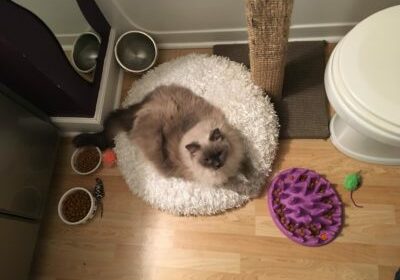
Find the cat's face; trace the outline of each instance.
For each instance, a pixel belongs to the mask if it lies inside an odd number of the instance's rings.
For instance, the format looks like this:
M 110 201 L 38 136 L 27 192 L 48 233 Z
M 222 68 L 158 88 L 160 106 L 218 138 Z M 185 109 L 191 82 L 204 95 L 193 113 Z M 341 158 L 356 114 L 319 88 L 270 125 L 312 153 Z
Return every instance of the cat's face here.
M 224 166 L 228 157 L 230 147 L 229 143 L 219 128 L 215 128 L 210 131 L 207 137 L 203 137 L 202 141 L 195 141 L 185 146 L 188 153 L 189 153 L 193 160 L 197 161 L 201 166 L 214 170 L 218 170 Z

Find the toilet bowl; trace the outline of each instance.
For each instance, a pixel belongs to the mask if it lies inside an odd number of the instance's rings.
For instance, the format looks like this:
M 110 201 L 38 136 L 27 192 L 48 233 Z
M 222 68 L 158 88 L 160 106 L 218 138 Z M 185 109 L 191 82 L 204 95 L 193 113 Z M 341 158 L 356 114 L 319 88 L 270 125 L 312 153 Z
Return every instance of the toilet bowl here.
M 330 122 L 331 140 L 337 149 L 349 156 L 362 161 L 391 165 L 400 165 L 400 31 L 400 6 L 396 6 L 381 11 L 367 18 L 354 27 L 336 46 L 328 62 L 325 72 L 325 86 L 328 98 L 336 113 Z

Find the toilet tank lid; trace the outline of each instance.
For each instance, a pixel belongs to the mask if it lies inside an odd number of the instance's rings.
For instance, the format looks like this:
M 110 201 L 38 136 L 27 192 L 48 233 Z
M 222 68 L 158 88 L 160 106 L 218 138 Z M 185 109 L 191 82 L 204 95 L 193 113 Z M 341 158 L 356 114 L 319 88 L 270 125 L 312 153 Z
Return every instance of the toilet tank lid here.
M 366 110 L 373 114 L 384 122 L 388 122 L 396 126 L 400 126 L 400 5 L 380 11 L 367 18 L 361 22 L 349 32 L 343 40 L 339 53 L 339 64 L 340 74 L 348 93 Z

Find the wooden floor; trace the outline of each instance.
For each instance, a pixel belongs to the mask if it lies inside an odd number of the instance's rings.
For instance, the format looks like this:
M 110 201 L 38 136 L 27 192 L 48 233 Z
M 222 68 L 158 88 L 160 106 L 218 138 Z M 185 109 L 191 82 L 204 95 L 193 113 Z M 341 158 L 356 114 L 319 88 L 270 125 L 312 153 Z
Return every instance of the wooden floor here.
M 290 167 L 305 167 L 316 170 L 325 175 L 335 185 L 345 204 L 345 226 L 340 236 L 331 244 L 318 248 L 309 248 L 298 245 L 284 237 L 274 224 L 268 212 L 265 197 L 254 200 L 242 208 L 223 215 L 208 217 L 174 217 L 153 209 L 131 194 L 118 169 L 104 169 L 94 176 L 82 177 L 74 174 L 68 164 L 72 149 L 67 138 L 62 145 L 49 199 L 49 203 L 33 266 L 32 279 L 59 280 L 178 279 L 275 279 L 334 280 L 369 279 L 392 280 L 395 272 L 400 265 L 400 168 L 382 166 L 357 162 L 338 152 L 328 140 L 286 140 L 281 142 L 273 172 Z M 84 226 L 72 227 L 62 224 L 57 215 L 57 202 L 63 191 L 76 186 L 90 187 L 94 185 L 95 176 L 102 177 L 106 187 L 103 219 L 98 218 Z M 345 173 L 361 170 L 364 180 L 362 188 L 355 193 L 355 199 L 365 207 L 360 209 L 351 205 L 348 192 L 343 190 L 342 182 Z M 188 50 L 161 51 L 160 62 L 194 51 Z M 123 88 L 126 93 L 135 77 L 126 75 Z M 204 53 L 211 53 L 210 49 L 194 50 Z

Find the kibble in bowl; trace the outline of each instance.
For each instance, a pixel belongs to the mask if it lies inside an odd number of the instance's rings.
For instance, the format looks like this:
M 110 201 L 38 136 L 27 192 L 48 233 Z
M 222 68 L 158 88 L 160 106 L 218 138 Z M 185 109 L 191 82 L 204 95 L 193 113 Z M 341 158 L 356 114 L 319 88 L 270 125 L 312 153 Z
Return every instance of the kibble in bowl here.
M 87 146 L 89 147 L 84 147 L 76 149 L 72 155 L 71 160 L 71 166 L 74 171 L 78 174 L 83 175 L 87 175 L 92 173 L 96 171 L 100 167 L 102 160 L 102 155 L 101 150 L 97 147 L 91 146 Z
M 87 189 L 79 187 L 75 187 L 67 191 L 61 198 L 58 205 L 58 213 L 61 220 L 65 223 L 70 225 L 74 225 L 83 224 L 87 222 L 94 217 L 97 208 L 95 200 L 93 196 Z

